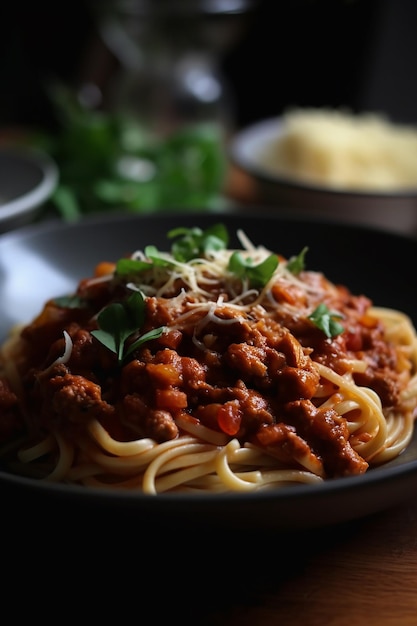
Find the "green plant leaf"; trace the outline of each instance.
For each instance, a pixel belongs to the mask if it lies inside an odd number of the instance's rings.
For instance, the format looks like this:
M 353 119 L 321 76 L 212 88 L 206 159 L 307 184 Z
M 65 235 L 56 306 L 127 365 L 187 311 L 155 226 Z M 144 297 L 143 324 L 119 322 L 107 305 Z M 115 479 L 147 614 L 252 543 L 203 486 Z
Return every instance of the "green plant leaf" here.
M 114 302 L 105 307 L 100 313 L 97 318 L 99 329 L 93 331 L 90 333 L 108 349 L 116 354 L 119 364 L 138 347 L 145 342 L 157 337 L 161 336 L 165 328 L 161 327 L 152 330 L 136 339 L 133 344 L 126 348 L 126 342 L 132 334 L 140 331 L 145 319 L 145 301 L 141 292 L 134 292 L 123 302 Z
M 329 338 L 335 337 L 343 332 L 344 328 L 336 319 L 343 319 L 343 315 L 337 312 L 329 310 L 329 309 L 325 303 L 321 303 L 316 308 L 308 317 L 316 327 L 323 331 L 325 335 Z
M 233 273 L 242 280 L 247 280 L 250 286 L 256 288 L 265 286 L 272 276 L 278 266 L 279 262 L 278 257 L 273 254 L 269 255 L 265 260 L 258 264 L 254 264 L 253 260 L 249 258 L 244 258 L 240 252 L 234 251 L 229 260 L 228 270 Z
M 130 355 L 138 348 L 146 342 L 160 337 L 163 333 L 166 327 L 158 327 L 160 328 L 153 329 L 142 335 L 131 344 L 124 354 L 124 358 Z
M 309 247 L 304 247 L 302 251 L 296 256 L 291 257 L 288 261 L 286 266 L 289 271 L 295 275 L 299 274 L 299 273 L 305 269 L 305 257 Z
M 218 223 L 204 230 L 197 227 L 190 228 L 180 227 L 172 230 L 168 232 L 168 239 L 179 238 L 172 245 L 171 250 L 172 254 L 177 261 L 186 262 L 199 257 L 205 257 L 211 253 L 227 248 L 229 238 L 227 230 L 224 224 Z
M 48 203 L 64 220 L 73 221 L 85 214 L 121 209 L 136 213 L 151 213 L 166 209 L 210 209 L 220 207 L 225 203 L 223 192 L 227 166 L 222 129 L 216 124 L 198 123 L 189 127 L 176 129 L 168 136 L 159 137 L 149 131 L 145 122 L 136 116 L 119 112 L 92 109 L 83 105 L 76 92 L 59 82 L 51 84 L 48 92 L 52 103 L 57 124 L 53 132 L 43 131 L 29 134 L 26 143 L 45 149 L 57 163 L 60 175 L 57 188 Z
M 88 305 L 85 300 L 76 294 L 72 294 L 70 295 L 66 295 L 57 297 L 53 299 L 54 304 L 59 307 L 73 309 L 84 308 Z

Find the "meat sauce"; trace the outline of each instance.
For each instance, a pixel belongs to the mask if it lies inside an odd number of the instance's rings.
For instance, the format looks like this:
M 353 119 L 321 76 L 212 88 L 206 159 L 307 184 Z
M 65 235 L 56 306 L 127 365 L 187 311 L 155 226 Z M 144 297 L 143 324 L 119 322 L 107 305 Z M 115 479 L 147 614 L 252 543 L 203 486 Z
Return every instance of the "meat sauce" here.
M 345 332 L 330 339 L 304 315 L 305 293 L 292 284 L 279 283 L 272 288 L 272 296 L 276 303 L 287 303 L 287 307 L 274 306 L 273 313 L 255 303 L 241 311 L 228 305 L 228 294 L 221 282 L 211 285 L 214 300 L 222 296 L 224 305 L 207 310 L 195 306 L 195 299 L 191 293 L 171 303 L 185 285 L 178 280 L 168 297 L 149 296 L 145 300 L 145 322 L 142 332 L 164 325 L 165 332 L 136 349 L 127 361 L 119 364 L 116 356 L 92 336 L 91 331 L 97 328 L 97 314 L 105 305 L 126 295 L 126 287 L 111 281 L 85 280 L 79 284 L 77 294 L 83 306 L 61 306 L 51 299 L 38 317 L 20 331 L 22 346 L 18 366 L 24 393 L 23 408 L 6 379 L 0 380 L 0 439 L 4 441 L 28 426 L 34 439 L 45 430 L 60 429 L 75 437 L 84 431 L 90 419 L 97 418 L 114 438 L 124 441 L 146 436 L 163 443 L 181 435 L 181 424 L 194 423 L 265 449 L 285 466 L 299 468 L 302 458 L 323 478 L 365 473 L 369 465 L 350 445 L 346 421 L 333 410 L 317 407 L 314 400 L 320 380 L 314 362 L 319 362 L 342 374 L 349 369 L 349 358 L 366 360 L 367 368 L 362 374 L 355 374 L 356 382 L 376 390 L 384 407 L 395 406 L 402 385 L 396 371 L 396 350 L 385 342 L 380 322 L 368 313 L 370 302 L 365 296 L 353 296 L 344 286 L 327 289 L 327 305 L 343 313 Z M 301 278 L 307 282 L 318 282 L 326 289 L 327 280 L 320 274 L 303 272 Z M 65 350 L 64 328 L 72 340 L 72 352 L 65 363 L 59 360 Z M 98 276 L 109 270 L 107 266 L 97 269 Z

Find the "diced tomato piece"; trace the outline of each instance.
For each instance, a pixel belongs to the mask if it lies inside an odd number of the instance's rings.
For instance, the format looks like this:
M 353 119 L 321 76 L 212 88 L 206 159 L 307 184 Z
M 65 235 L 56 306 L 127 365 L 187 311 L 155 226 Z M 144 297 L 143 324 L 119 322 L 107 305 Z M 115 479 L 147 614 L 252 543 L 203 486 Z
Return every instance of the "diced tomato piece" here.
M 234 401 L 230 401 L 221 406 L 218 411 L 217 418 L 218 424 L 220 429 L 225 433 L 229 435 L 233 436 L 237 434 L 239 430 L 241 425 L 242 417 L 241 411 L 238 403 Z
M 174 389 L 156 389 L 156 405 L 158 409 L 175 410 L 179 409 L 183 409 L 187 407 L 187 396 L 184 392 Z

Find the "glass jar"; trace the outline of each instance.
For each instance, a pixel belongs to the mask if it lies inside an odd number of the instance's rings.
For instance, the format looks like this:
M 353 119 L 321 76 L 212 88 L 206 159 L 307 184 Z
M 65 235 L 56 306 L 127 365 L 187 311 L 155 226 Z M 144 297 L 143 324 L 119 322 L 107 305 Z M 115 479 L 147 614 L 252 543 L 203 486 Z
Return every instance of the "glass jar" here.
M 159 135 L 169 134 L 181 126 L 199 123 L 214 123 L 228 134 L 233 131 L 234 110 L 233 95 L 220 69 L 221 54 L 236 41 L 243 24 L 242 20 L 255 3 L 250 0 L 112 0 L 100 4 L 99 22 L 101 34 L 106 44 L 120 62 L 120 69 L 116 74 L 105 95 L 108 107 L 138 116 L 149 130 Z

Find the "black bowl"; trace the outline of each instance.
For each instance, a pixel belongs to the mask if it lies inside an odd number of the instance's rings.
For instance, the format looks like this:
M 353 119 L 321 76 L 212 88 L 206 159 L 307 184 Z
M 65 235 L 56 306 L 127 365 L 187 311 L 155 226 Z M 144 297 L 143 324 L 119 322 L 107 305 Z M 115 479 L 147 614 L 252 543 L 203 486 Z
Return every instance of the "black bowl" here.
M 417 323 L 417 287 L 414 270 L 417 259 L 417 239 L 366 227 L 295 217 L 288 214 L 273 214 L 256 209 L 248 212 L 215 215 L 162 213 L 152 217 L 127 215 L 95 216 L 70 225 L 59 222 L 46 223 L 5 234 L 0 239 L 0 339 L 4 339 L 11 324 L 28 321 L 38 312 L 47 298 L 69 292 L 82 277 L 90 276 L 96 263 L 102 260 L 116 261 L 121 255 L 151 244 L 168 249 L 166 232 L 179 225 L 205 227 L 216 222 L 225 222 L 233 239 L 230 246 L 238 245 L 234 233 L 241 228 L 252 241 L 288 256 L 296 254 L 308 245 L 308 268 L 323 271 L 332 281 L 348 285 L 353 292 L 366 294 L 378 305 L 401 309 Z M 0 493 L 9 517 L 29 518 L 36 509 L 36 519 L 61 520 L 70 516 L 95 524 L 117 520 L 136 528 L 148 527 L 152 531 L 166 527 L 187 529 L 216 528 L 248 531 L 310 529 L 360 518 L 398 504 L 414 495 L 417 485 L 417 439 L 415 436 L 407 450 L 392 462 L 359 476 L 330 480 L 318 485 L 302 485 L 249 494 L 205 495 L 168 494 L 153 496 L 41 482 L 0 472 Z

